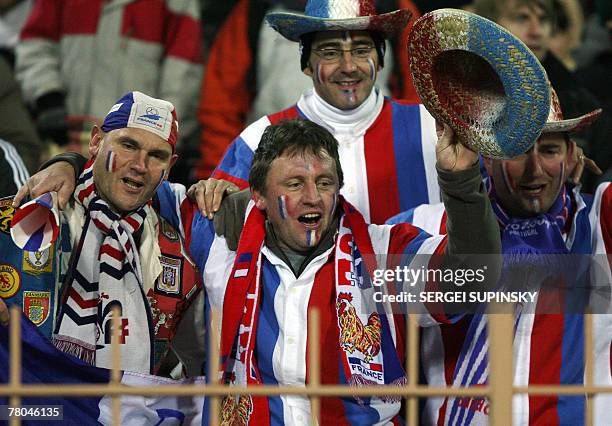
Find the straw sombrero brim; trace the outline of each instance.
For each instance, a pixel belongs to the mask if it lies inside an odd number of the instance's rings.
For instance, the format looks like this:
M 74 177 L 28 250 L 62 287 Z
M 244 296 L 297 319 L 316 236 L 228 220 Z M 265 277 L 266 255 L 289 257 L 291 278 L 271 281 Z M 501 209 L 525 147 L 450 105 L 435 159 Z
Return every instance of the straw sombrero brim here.
M 313 17 L 298 13 L 280 12 L 267 14 L 265 18 L 269 25 L 287 39 L 292 41 L 299 42 L 301 36 L 307 33 L 322 31 L 331 31 L 338 30 L 342 31 L 361 30 L 367 30 L 379 32 L 386 38 L 390 38 L 398 34 L 405 28 L 411 17 L 411 12 L 405 9 L 395 11 L 378 15 L 341 19 L 331 18 L 323 18 Z
M 566 132 L 570 132 L 577 131 L 591 124 L 600 116 L 602 109 L 597 109 L 590 112 L 579 117 L 557 121 L 550 121 L 545 124 L 542 133 Z
M 414 23 L 408 45 L 411 71 L 415 87 L 424 105 L 435 118 L 451 126 L 461 142 L 475 151 L 492 158 L 512 158 L 527 151 L 535 143 L 547 120 L 550 107 L 550 96 L 549 83 L 544 69 L 529 48 L 504 28 L 480 16 L 460 10 L 450 9 L 440 9 L 424 15 Z

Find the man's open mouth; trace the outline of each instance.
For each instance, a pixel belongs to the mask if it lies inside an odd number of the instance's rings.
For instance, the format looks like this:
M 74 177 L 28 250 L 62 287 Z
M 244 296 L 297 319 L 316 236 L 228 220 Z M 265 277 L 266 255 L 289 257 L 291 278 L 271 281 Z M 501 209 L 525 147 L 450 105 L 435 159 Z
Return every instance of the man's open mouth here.
M 320 220 L 321 218 L 321 214 L 317 213 L 310 213 L 308 214 L 302 215 L 298 217 L 298 221 L 307 225 L 313 225 L 317 224 Z
M 519 186 L 521 190 L 529 194 L 538 194 L 545 188 L 545 184 L 541 184 L 537 185 L 521 185 Z
M 123 183 L 127 185 L 129 187 L 135 189 L 139 189 L 143 187 L 144 185 L 144 183 L 125 177 L 126 178 L 122 178 Z

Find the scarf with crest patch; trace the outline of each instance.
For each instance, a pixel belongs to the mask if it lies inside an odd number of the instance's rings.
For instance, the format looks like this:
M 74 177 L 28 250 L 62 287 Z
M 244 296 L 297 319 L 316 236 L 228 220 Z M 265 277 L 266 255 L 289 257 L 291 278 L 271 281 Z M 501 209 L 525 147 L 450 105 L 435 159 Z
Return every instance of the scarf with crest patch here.
M 113 333 L 112 319 L 115 311 L 119 317 L 119 340 L 121 355 L 121 370 L 149 373 L 152 367 L 152 350 L 151 319 L 146 306 L 147 302 L 143 290 L 139 255 L 134 236 L 145 220 L 146 212 L 144 206 L 124 216 L 117 214 L 97 193 L 93 178 L 93 160 L 89 160 L 78 180 L 74 195 L 76 203 L 81 205 L 85 212 L 85 221 L 78 243 L 73 249 L 70 267 L 62 291 L 62 301 L 53 340 L 56 347 L 98 367 L 111 368 L 111 337 Z
M 350 386 L 382 384 L 401 385 L 406 383 L 405 373 L 396 354 L 391 329 L 394 325 L 392 316 L 388 315 L 369 298 L 363 296 L 363 289 L 371 285 L 370 273 L 377 267 L 372 262 L 374 252 L 367 225 L 359 212 L 340 196 L 338 205 L 343 211 L 335 244 L 332 254 L 335 266 L 335 310 L 340 341 L 338 351 L 327 348 L 321 353 L 324 362 L 338 362 L 333 355 L 339 353 L 342 370 L 340 374 Z M 220 351 L 221 372 L 225 383 L 232 385 L 249 385 L 264 384 L 255 358 L 255 346 L 263 280 L 262 270 L 265 259 L 260 252 L 265 242 L 265 215 L 251 203 L 241 236 L 224 298 Z M 223 400 L 222 406 L 239 416 L 241 421 L 257 424 L 268 424 L 270 420 L 270 411 L 267 398 L 245 395 L 239 397 L 229 396 Z M 381 397 L 382 403 L 399 405 L 399 399 L 391 397 Z M 358 404 L 363 405 L 364 401 L 355 397 Z M 376 373 L 367 375 L 361 373 L 372 371 Z

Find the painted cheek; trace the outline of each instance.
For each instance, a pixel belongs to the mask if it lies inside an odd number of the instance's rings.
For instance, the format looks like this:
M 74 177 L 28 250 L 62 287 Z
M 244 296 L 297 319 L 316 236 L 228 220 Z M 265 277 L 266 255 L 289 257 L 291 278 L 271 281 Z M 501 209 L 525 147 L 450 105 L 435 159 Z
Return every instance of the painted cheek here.
M 288 218 L 287 199 L 286 195 L 282 195 L 278 197 L 278 204 L 279 214 L 281 218 L 281 219 L 285 220 Z
M 160 187 L 164 180 L 165 176 L 165 171 L 163 170 L 162 169 L 160 177 L 154 191 L 155 193 L 159 187 Z
M 336 205 L 338 202 L 338 193 L 336 192 L 334 192 L 334 194 L 332 197 L 332 206 L 331 213 L 333 216 L 335 209 L 336 211 Z
M 370 78 L 373 82 L 375 80 L 376 76 L 376 68 L 374 62 L 372 58 L 368 58 L 367 62 L 368 62 L 370 69 Z
M 114 173 L 114 172 L 116 168 L 115 159 L 115 155 L 113 151 L 109 150 L 107 154 L 105 165 L 106 170 L 110 173 Z
M 319 84 L 323 84 L 327 82 L 328 80 L 328 75 L 324 72 L 323 68 L 320 63 L 317 63 L 315 67 L 315 78 L 317 83 Z
M 558 180 L 556 190 L 560 190 L 560 189 L 565 181 L 565 166 L 564 162 L 560 162 L 555 168 L 554 172 L 552 173 L 557 173 L 558 177 Z
M 516 166 L 513 165 L 508 162 L 503 162 L 501 165 L 502 171 L 502 175 L 504 183 L 509 193 L 515 194 L 517 189 L 517 184 L 516 180 L 512 176 L 517 170 Z M 517 176 L 521 176 L 518 173 Z

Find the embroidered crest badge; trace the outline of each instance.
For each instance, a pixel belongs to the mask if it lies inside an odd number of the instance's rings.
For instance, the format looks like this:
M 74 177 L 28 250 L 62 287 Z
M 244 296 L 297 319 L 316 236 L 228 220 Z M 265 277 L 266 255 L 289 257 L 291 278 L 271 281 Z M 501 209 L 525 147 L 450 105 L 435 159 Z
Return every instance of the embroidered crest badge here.
M 23 291 L 23 313 L 29 318 L 31 322 L 38 326 L 42 325 L 46 321 L 49 316 L 50 308 L 51 292 L 31 291 Z
M 156 291 L 160 292 L 167 295 L 181 295 L 181 279 L 182 261 L 181 259 L 162 255 L 160 258 L 160 262 L 162 266 L 162 273 L 157 279 L 155 287 Z
M 10 235 L 10 224 L 12 220 L 15 210 L 12 206 L 12 199 L 6 199 L 4 200 L 0 200 L 0 232 Z
M 27 273 L 34 275 L 38 275 L 44 273 L 48 273 L 52 272 L 53 246 L 41 251 L 24 251 L 22 270 Z
M 0 264 L 0 297 L 7 299 L 15 295 L 19 289 L 21 282 L 21 278 L 19 272 L 16 268 L 9 264 Z
M 177 241 L 179 240 L 179 236 L 176 230 L 171 227 L 165 220 L 161 219 L 160 222 L 160 229 L 162 233 L 168 240 L 173 241 Z

